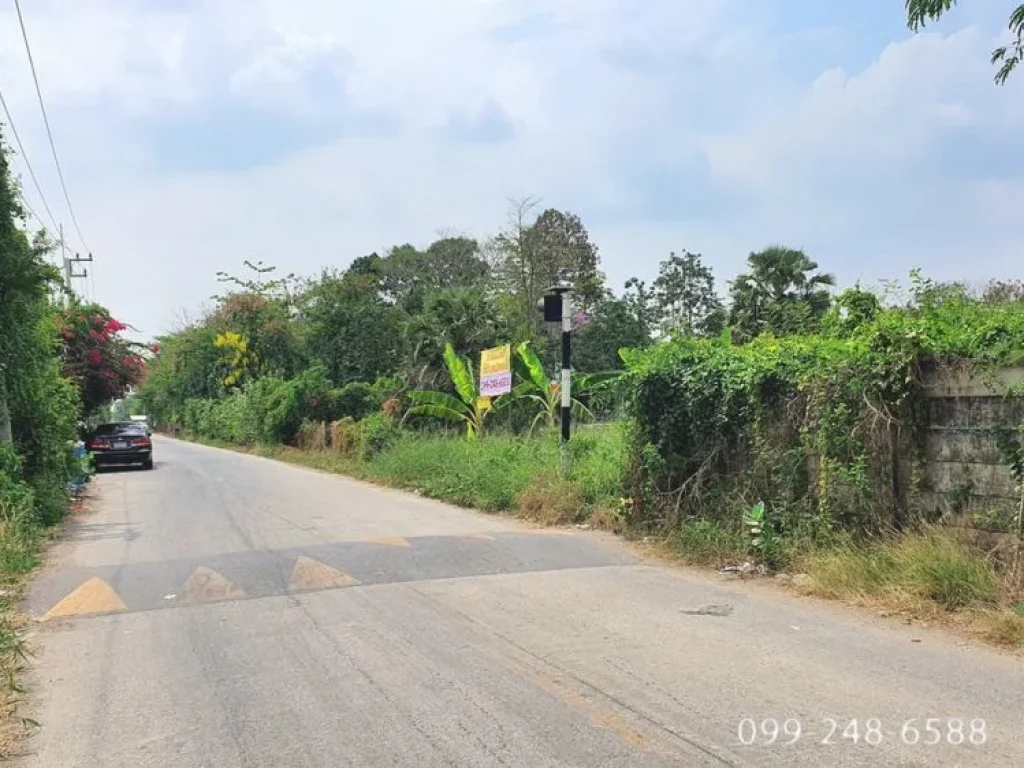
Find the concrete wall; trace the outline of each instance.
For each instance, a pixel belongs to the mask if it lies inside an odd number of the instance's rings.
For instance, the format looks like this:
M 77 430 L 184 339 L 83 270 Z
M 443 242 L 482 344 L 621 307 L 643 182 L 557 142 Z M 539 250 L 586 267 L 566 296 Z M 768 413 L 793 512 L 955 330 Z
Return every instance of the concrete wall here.
M 925 515 L 984 528 L 1001 528 L 1012 520 L 1019 503 L 1019 491 L 1008 467 L 1003 463 L 995 429 L 1002 427 L 1015 427 L 1024 421 L 1024 397 L 1009 397 L 1003 394 L 1008 386 L 1024 385 L 1024 367 L 1004 369 L 997 376 L 988 378 L 971 375 L 967 372 L 933 369 L 925 372 L 926 418 L 922 426 L 923 452 L 916 463 L 917 483 L 916 505 Z M 979 514 L 991 522 L 978 522 Z

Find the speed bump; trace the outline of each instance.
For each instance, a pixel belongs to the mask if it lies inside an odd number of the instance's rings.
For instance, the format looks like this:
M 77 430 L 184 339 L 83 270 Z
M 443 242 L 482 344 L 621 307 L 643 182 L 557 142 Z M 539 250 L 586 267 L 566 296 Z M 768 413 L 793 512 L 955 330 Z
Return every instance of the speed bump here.
M 204 566 L 199 566 L 192 574 L 185 584 L 182 591 L 182 601 L 188 603 L 214 602 L 218 601 L 243 598 L 247 595 L 244 590 L 216 571 Z
M 345 573 L 308 556 L 298 556 L 291 574 L 290 587 L 294 591 L 322 590 L 360 585 L 359 581 Z
M 387 546 L 408 548 L 411 547 L 411 543 L 405 538 L 399 537 L 384 537 L 380 538 L 374 538 L 365 540 L 365 543 Z
M 127 611 L 127 607 L 123 601 L 110 585 L 98 577 L 92 577 L 83 583 L 55 605 L 44 615 L 42 620 L 46 621 L 53 618 L 103 613 L 114 613 Z

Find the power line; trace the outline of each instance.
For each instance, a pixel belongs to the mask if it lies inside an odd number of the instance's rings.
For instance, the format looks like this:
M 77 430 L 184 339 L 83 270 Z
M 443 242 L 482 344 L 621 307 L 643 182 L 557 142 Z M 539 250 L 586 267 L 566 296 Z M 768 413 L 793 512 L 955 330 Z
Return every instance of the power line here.
M 38 179 L 32 166 L 14 122 L 6 101 L 0 89 L 0 101 L 13 137 L 21 154 L 29 175 L 37 191 L 43 206 L 53 225 L 53 232 L 57 232 L 59 228 L 56 220 L 47 202 Z M 41 219 L 36 215 L 22 198 L 22 202 L 33 216 L 42 223 Z
M 45 127 L 67 208 L 79 239 L 86 252 L 91 252 L 83 236 L 72 205 L 59 159 L 43 98 L 35 65 L 19 0 L 15 0 L 15 6 L 24 43 Z
M 21 205 L 29 215 L 38 221 L 45 226 L 45 224 L 36 213 L 24 197 L 19 190 L 18 197 Z

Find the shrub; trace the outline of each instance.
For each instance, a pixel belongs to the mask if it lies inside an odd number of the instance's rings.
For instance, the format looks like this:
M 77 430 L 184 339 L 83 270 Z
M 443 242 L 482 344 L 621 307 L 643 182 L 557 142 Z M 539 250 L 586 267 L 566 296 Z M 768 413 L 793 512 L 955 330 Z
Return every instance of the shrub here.
M 22 470 L 21 461 L 10 444 L 0 444 L 0 504 L 15 507 L 32 504 L 33 492 L 31 486 L 21 480 L 21 474 Z
M 330 390 L 330 420 L 336 420 L 348 417 L 358 421 L 377 411 L 381 401 L 372 385 L 362 382 L 352 382 L 341 388 Z
M 577 485 L 551 471 L 537 474 L 519 496 L 518 510 L 523 517 L 546 525 L 563 525 L 574 521 L 582 516 L 584 503 L 583 494 Z
M 296 439 L 299 448 L 306 450 L 314 450 L 321 451 L 325 449 L 327 444 L 326 427 L 325 422 L 317 422 L 304 419 L 299 428 Z
M 819 335 L 761 336 L 741 346 L 728 339 L 682 339 L 625 354 L 634 434 L 629 448 L 628 495 L 636 499 L 637 521 L 653 526 L 675 525 L 681 519 L 709 519 L 730 528 L 736 512 L 763 501 L 774 532 L 783 539 L 825 542 L 840 530 L 866 536 L 914 523 L 915 488 L 902 500 L 893 493 L 894 457 L 913 459 L 923 424 L 919 372 L 927 365 L 956 362 L 983 374 L 1017 358 L 1024 322 L 1019 306 L 990 306 L 955 299 L 923 302 L 911 309 L 889 309 L 858 314 L 856 322 L 836 319 Z
M 359 456 L 364 461 L 368 461 L 389 449 L 397 440 L 399 433 L 399 426 L 391 419 L 380 413 L 373 413 L 361 422 L 360 429 Z
M 361 429 L 359 424 L 350 417 L 346 417 L 333 423 L 330 430 L 330 444 L 332 449 L 339 454 L 346 457 L 355 455 L 361 441 Z

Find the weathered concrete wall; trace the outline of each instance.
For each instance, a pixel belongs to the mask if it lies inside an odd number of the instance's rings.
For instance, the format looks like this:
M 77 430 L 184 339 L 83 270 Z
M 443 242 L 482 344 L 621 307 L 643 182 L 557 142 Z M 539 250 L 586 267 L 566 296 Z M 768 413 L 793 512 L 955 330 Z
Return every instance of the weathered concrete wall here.
M 999 519 L 1009 523 L 1019 503 L 1019 491 L 1009 469 L 1002 461 L 996 431 L 1000 428 L 1015 427 L 1024 421 L 1024 397 L 1009 397 L 1004 394 L 1008 386 L 1024 385 L 1024 367 L 1004 369 L 997 376 L 988 378 L 973 376 L 963 371 L 931 370 L 925 376 L 926 411 L 922 437 L 923 454 L 916 461 L 917 483 L 916 505 L 928 517 L 973 524 L 977 526 L 1000 528 Z

